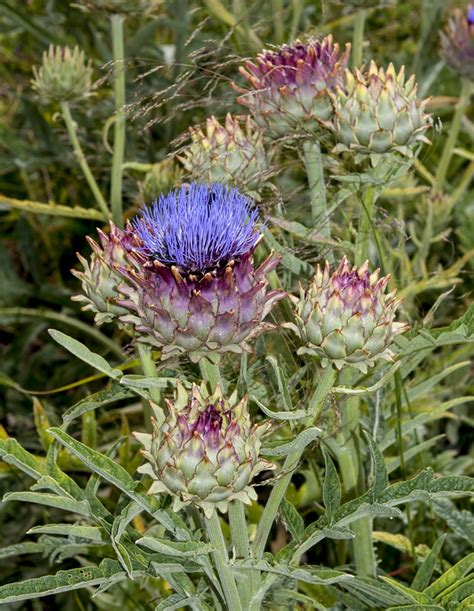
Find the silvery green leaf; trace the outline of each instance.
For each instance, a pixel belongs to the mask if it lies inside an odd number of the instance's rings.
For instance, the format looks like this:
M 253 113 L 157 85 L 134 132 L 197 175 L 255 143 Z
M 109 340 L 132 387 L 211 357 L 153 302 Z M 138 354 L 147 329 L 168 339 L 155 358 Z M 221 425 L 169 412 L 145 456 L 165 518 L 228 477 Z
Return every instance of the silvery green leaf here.
M 86 501 L 78 501 L 69 497 L 60 496 L 53 494 L 23 491 L 25 492 L 15 492 L 7 493 L 2 500 L 5 502 L 16 500 L 16 501 L 34 503 L 65 510 L 72 513 L 85 516 L 90 517 L 91 513 L 89 505 Z
M 27 534 L 44 534 L 59 535 L 87 540 L 98 543 L 102 543 L 106 541 L 103 530 L 98 527 L 78 525 L 79 524 L 48 524 L 33 527 L 27 531 Z
M 327 514 L 325 514 L 329 524 L 332 524 L 334 514 L 340 505 L 341 499 L 341 486 L 335 466 L 327 451 L 323 448 L 323 453 L 325 464 L 325 470 L 323 486 L 323 503 Z
M 292 503 L 286 499 L 284 497 L 279 509 L 280 517 L 285 527 L 289 532 L 294 540 L 298 542 L 302 539 L 304 532 L 304 521 Z
M 112 368 L 103 357 L 93 352 L 83 344 L 77 340 L 55 329 L 48 329 L 49 333 L 56 342 L 75 356 L 89 365 L 113 379 L 117 379 L 121 377 L 122 373 L 120 370 Z
M 83 399 L 64 412 L 62 416 L 65 426 L 68 426 L 72 421 L 86 413 L 96 409 L 126 398 L 134 397 L 134 394 L 119 387 L 114 383 L 111 388 L 98 392 Z

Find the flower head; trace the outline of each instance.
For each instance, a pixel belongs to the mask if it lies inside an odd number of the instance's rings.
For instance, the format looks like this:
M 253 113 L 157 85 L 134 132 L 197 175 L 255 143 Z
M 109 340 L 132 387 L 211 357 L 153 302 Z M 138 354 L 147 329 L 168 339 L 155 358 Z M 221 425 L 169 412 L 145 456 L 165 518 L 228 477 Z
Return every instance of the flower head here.
M 188 172 L 201 180 L 218 181 L 228 184 L 235 184 L 245 190 L 258 191 L 265 182 L 270 174 L 270 156 L 265 149 L 262 132 L 255 123 L 250 116 L 233 116 L 228 113 L 222 125 L 215 117 L 207 118 L 204 130 L 200 128 L 190 128 L 191 143 L 185 147 L 182 154 L 179 158 Z
M 321 40 L 311 39 L 306 42 L 297 41 L 292 45 L 285 45 L 273 51 L 264 51 L 257 56 L 255 62 L 247 61 L 245 67 L 240 70 L 242 75 L 249 81 L 250 89 L 236 89 L 243 94 L 237 100 L 249 108 L 258 123 L 266 128 L 270 134 L 277 136 L 287 135 L 289 130 L 309 133 L 319 130 L 320 122 L 329 120 L 332 115 L 332 108 L 328 93 L 343 83 L 345 69 L 347 65 L 351 46 L 347 44 L 344 53 L 339 54 L 339 45 L 333 44 L 332 35 Z
M 373 166 L 377 165 L 384 155 L 412 157 L 414 147 L 420 142 L 430 143 L 424 134 L 431 124 L 431 117 L 424 112 L 426 101 L 422 101 L 417 98 L 417 87 L 414 75 L 405 82 L 405 74 L 403 66 L 398 73 L 391 63 L 387 70 L 380 68 L 372 61 L 368 70 L 346 71 L 344 87 L 339 87 L 332 95 L 334 106 L 334 118 L 332 124 L 328 121 L 328 126 L 334 131 L 337 142 L 335 152 L 351 151 L 355 153 L 356 161 L 362 161 L 369 156 Z
M 253 252 L 261 235 L 257 227 L 258 213 L 251 205 L 251 200 L 237 191 L 218 184 L 206 185 L 192 183 L 161 197 L 123 230 L 113 226 L 108 237 L 101 235 L 103 248 L 91 240 L 94 251 L 90 265 L 83 259 L 84 272 L 75 272 L 80 278 L 86 295 L 75 298 L 86 302 L 85 308 L 95 311 L 97 322 L 116 319 L 134 332 L 138 341 L 161 348 L 162 358 L 186 354 L 195 362 L 204 355 L 216 362 L 222 353 L 250 350 L 249 341 L 274 325 L 263 321 L 276 302 L 286 296 L 283 290 L 268 291 L 267 275 L 280 261 L 272 253 L 260 267 L 254 268 Z
M 190 503 L 201 507 L 209 518 L 216 509 L 226 512 L 229 501 L 240 500 L 247 504 L 258 497 L 249 482 L 262 470 L 273 469 L 274 465 L 259 458 L 259 453 L 262 435 L 269 430 L 269 424 L 251 425 L 246 398 L 236 404 L 235 394 L 228 399 L 223 396 L 219 386 L 211 397 L 204 387 L 194 386 L 190 397 L 180 385 L 175 402 L 167 402 L 168 416 L 161 428 L 154 422 L 152 434 L 134 433 L 144 447 L 142 453 L 147 462 L 139 468 L 140 472 L 151 476 L 154 482 L 149 490 L 149 494 L 165 493 L 173 496 L 175 509 Z
M 84 52 L 76 46 L 72 51 L 69 47 L 51 46 L 48 51 L 43 53 L 42 64 L 39 68 L 33 67 L 34 78 L 32 82 L 33 88 L 38 91 L 41 97 L 47 101 L 73 101 L 81 99 L 90 95 L 91 89 L 92 67 L 90 61 L 86 63 Z
M 456 72 L 461 76 L 474 80 L 474 6 L 469 4 L 466 11 L 455 9 L 444 32 L 441 32 L 441 53 L 447 64 Z
M 211 185 L 196 183 L 192 183 L 189 187 L 185 186 L 160 197 L 153 205 L 142 210 L 140 216 L 132 221 L 134 231 L 143 244 L 138 250 L 151 259 L 169 265 L 174 265 L 183 273 L 197 272 L 202 274 L 241 256 L 253 249 L 260 235 L 256 227 L 259 212 L 251 207 L 252 201 L 235 189 L 231 189 L 217 183 Z
M 389 347 L 394 336 L 405 331 L 408 327 L 403 323 L 394 322 L 396 311 L 399 305 L 394 293 L 384 294 L 389 277 L 379 278 L 379 270 L 369 273 L 367 262 L 358 268 L 350 266 L 345 257 L 337 269 L 331 274 L 328 262 L 323 270 L 318 266 L 315 276 L 307 291 L 302 290 L 299 300 L 296 300 L 296 326 L 290 322 L 287 326 L 295 331 L 305 344 L 298 352 L 320 356 L 322 365 L 326 366 L 331 363 L 340 369 L 344 365 L 351 365 L 364 372 L 379 359 L 391 360 L 393 355 Z

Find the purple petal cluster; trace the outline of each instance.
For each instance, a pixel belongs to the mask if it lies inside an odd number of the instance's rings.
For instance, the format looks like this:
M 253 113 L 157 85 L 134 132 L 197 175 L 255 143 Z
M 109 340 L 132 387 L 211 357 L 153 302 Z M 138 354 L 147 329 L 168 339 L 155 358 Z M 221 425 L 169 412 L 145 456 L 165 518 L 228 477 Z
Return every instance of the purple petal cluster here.
M 333 116 L 330 94 L 338 87 L 344 87 L 344 76 L 350 54 L 350 45 L 346 45 L 345 51 L 340 54 L 338 45 L 333 43 L 332 36 L 328 36 L 321 41 L 312 38 L 306 42 L 297 41 L 291 45 L 284 45 L 275 50 L 267 50 L 260 53 L 254 61 L 249 61 L 239 70 L 249 83 L 248 89 L 233 85 L 241 95 L 236 100 L 249 109 L 258 125 L 265 129 L 271 137 L 288 137 L 297 132 L 312 136 L 320 133 L 321 126 Z
M 167 265 L 175 265 L 183 273 L 202 273 L 224 265 L 230 261 L 239 258 L 253 249 L 260 235 L 256 227 L 259 212 L 252 207 L 252 200 L 241 194 L 236 188 L 228 188 L 218 183 L 209 184 L 191 183 L 161 196 L 153 205 L 142 210 L 141 215 L 132 221 L 133 229 L 143 243 L 139 250 L 148 257 Z
M 343 69 L 347 64 L 349 49 L 347 49 L 342 59 L 339 55 L 339 46 L 333 43 L 330 36 L 322 41 L 311 39 L 305 43 L 298 40 L 292 45 L 284 45 L 276 51 L 266 50 L 259 54 L 255 63 L 248 61 L 245 68 L 241 68 L 241 72 L 252 84 L 257 89 L 272 87 L 315 85 L 320 89 L 333 89 L 338 85 L 343 86 Z

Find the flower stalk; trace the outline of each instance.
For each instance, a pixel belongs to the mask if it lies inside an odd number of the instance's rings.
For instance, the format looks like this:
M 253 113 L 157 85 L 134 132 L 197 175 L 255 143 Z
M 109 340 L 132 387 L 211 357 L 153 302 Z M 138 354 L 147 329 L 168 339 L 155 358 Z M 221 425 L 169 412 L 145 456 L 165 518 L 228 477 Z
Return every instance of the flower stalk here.
M 102 194 L 92 173 L 79 141 L 77 134 L 77 126 L 71 114 L 69 103 L 65 101 L 60 102 L 61 113 L 65 123 L 69 138 L 73 147 L 74 152 L 83 173 L 94 196 L 96 203 L 107 219 L 110 219 L 110 212 L 107 204 Z
M 359 403 L 359 397 L 351 397 L 347 402 L 342 413 L 342 427 L 338 441 L 330 445 L 339 463 L 345 495 L 351 498 L 363 493 L 364 484 L 363 479 L 363 472 L 360 449 L 359 422 L 360 418 Z M 351 529 L 355 534 L 352 546 L 357 575 L 365 577 L 376 577 L 376 563 L 372 540 L 372 518 L 362 518 L 352 523 Z
M 456 144 L 461 126 L 462 119 L 469 104 L 473 88 L 472 82 L 465 77 L 462 82 L 461 92 L 455 108 L 455 112 L 449 130 L 448 136 L 445 143 L 435 177 L 437 186 L 439 191 L 443 191 L 446 178 L 454 148 Z
M 115 105 L 114 140 L 112 165 L 111 176 L 111 191 L 110 196 L 113 222 L 120 228 L 123 228 L 122 177 L 126 135 L 125 130 L 125 112 L 124 108 L 126 100 L 125 95 L 125 75 L 123 26 L 125 17 L 119 14 L 114 14 L 111 18 L 111 25 L 113 58 L 114 88 Z
M 158 378 L 158 375 L 155 363 L 152 356 L 152 352 L 150 347 L 141 343 L 137 343 L 137 349 L 144 374 L 148 377 L 154 378 Z M 161 393 L 159 388 L 150 388 L 149 392 L 152 400 L 156 405 L 154 409 L 155 417 L 160 416 L 158 424 L 160 425 L 164 422 L 165 418 L 162 408 L 160 407 L 161 397 Z M 145 412 L 145 421 L 150 420 Z
M 331 238 L 330 221 L 327 208 L 326 187 L 325 188 L 323 161 L 319 142 L 314 140 L 304 142 L 303 147 L 304 161 L 306 169 L 311 199 L 311 214 L 313 227 L 319 227 L 322 235 L 329 239 Z
M 367 15 L 367 10 L 363 8 L 355 12 L 353 33 L 352 56 L 352 66 L 355 68 L 360 68 L 363 60 L 363 49 L 364 35 L 365 23 Z
M 358 230 L 355 247 L 355 264 L 360 265 L 369 258 L 370 235 L 373 230 L 373 221 L 372 223 L 376 199 L 376 192 L 374 187 L 370 187 L 362 193 Z
M 250 556 L 250 548 L 244 504 L 240 501 L 233 501 L 229 503 L 228 513 L 231 535 L 234 552 L 237 558 L 242 559 L 248 559 Z M 237 587 L 242 604 L 246 607 L 257 589 L 259 584 L 257 571 L 249 570 L 250 584 L 244 578 L 241 582 L 237 581 Z
M 217 512 L 213 512 L 211 516 L 205 519 L 206 529 L 209 541 L 214 548 L 214 556 L 215 564 L 224 595 L 228 611 L 242 611 L 242 605 L 239 596 L 235 579 L 229 564 L 229 559 L 225 541 Z

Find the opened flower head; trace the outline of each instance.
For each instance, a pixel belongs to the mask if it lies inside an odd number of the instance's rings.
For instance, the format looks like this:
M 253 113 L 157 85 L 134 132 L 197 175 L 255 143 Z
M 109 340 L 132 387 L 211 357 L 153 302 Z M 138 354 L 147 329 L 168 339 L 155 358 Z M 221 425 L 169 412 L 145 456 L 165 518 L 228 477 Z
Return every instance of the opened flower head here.
M 168 265 L 174 265 L 183 273 L 204 273 L 238 258 L 253 249 L 260 237 L 256 224 L 258 219 L 258 211 L 252 207 L 252 201 L 235 189 L 231 189 L 217 183 L 210 185 L 197 183 L 193 183 L 189 186 L 184 186 L 165 195 L 161 195 L 153 205 L 144 209 L 139 216 L 132 221 L 134 231 L 143 244 L 137 249 L 149 258 Z
M 292 45 L 284 45 L 278 49 L 260 52 L 255 61 L 249 61 L 241 69 L 241 74 L 249 81 L 250 89 L 235 88 L 242 94 L 237 100 L 249 108 L 258 123 L 267 129 L 269 133 L 277 136 L 288 135 L 288 130 L 300 130 L 304 132 L 313 132 L 319 129 L 320 122 L 329 120 L 332 115 L 332 108 L 328 93 L 343 84 L 345 69 L 349 60 L 350 44 L 341 55 L 338 45 L 333 43 L 332 36 L 328 36 L 321 41 L 312 38 L 305 42 L 297 41 Z
M 252 200 L 239 192 L 216 183 L 210 184 L 191 183 L 160 197 L 152 206 L 143 210 L 123 231 L 113 226 L 109 235 L 100 234 L 102 248 L 92 240 L 93 254 L 90 263 L 82 259 L 84 271 L 75 273 L 80 277 L 85 295 L 76 299 L 86 302 L 85 308 L 94 311 L 98 323 L 116 319 L 134 333 L 138 341 L 160 348 L 163 358 L 187 354 L 194 362 L 205 356 L 214 361 L 219 360 L 221 354 L 229 351 L 239 353 L 250 348 L 249 341 L 274 325 L 263 321 L 276 301 L 286 296 L 283 290 L 268 291 L 267 275 L 280 261 L 273 253 L 258 269 L 253 265 L 253 253 L 261 235 L 258 226 L 258 212 L 252 205 Z

